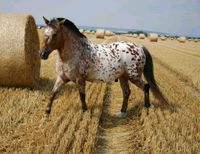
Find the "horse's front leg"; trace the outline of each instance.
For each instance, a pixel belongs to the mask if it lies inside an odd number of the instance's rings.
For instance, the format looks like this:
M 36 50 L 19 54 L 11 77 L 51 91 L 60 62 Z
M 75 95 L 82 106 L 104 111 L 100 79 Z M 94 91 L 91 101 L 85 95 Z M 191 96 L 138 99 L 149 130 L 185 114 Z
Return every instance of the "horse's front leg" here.
M 85 91 L 86 87 L 86 81 L 84 80 L 79 80 L 77 81 L 79 92 L 80 98 L 81 100 L 83 113 L 84 112 L 87 110 L 86 100 L 85 102 L 86 94 L 86 89 Z
M 52 90 L 50 99 L 48 104 L 47 105 L 45 112 L 48 116 L 49 115 L 51 111 L 51 109 L 54 99 L 56 95 L 59 91 L 64 83 L 69 82 L 69 80 L 65 80 L 65 81 L 59 76 L 58 76 Z

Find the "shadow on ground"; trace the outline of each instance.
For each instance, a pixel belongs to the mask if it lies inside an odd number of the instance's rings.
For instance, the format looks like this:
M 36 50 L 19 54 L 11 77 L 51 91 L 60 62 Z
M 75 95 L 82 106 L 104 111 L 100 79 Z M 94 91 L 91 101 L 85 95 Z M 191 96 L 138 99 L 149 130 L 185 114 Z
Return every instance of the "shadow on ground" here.
M 124 125 L 128 124 L 130 120 L 140 117 L 143 109 L 146 109 L 147 111 L 147 115 L 148 117 L 149 108 L 144 107 L 144 102 L 135 102 L 136 105 L 130 108 L 128 108 L 126 115 L 126 117 L 122 118 L 120 118 L 115 115 L 110 114 L 108 109 L 112 107 L 110 105 L 111 99 L 110 101 L 111 91 L 111 86 L 108 84 L 104 94 L 103 103 L 103 109 L 100 121 L 100 125 L 105 128 L 111 128 L 116 127 L 120 125 Z M 162 104 L 158 104 L 157 102 L 151 102 L 151 108 L 153 108 L 155 110 L 159 109 L 164 110 L 168 110 L 173 113 L 174 112 L 176 112 L 176 107 L 171 105 L 169 106 L 171 107 L 166 106 Z M 169 104 L 173 104 L 175 103 L 171 103 Z

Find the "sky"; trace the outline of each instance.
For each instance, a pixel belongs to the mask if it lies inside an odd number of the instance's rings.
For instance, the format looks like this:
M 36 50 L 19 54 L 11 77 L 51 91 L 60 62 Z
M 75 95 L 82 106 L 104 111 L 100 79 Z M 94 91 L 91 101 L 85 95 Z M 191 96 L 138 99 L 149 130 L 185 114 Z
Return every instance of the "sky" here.
M 27 13 L 33 15 L 36 21 L 36 24 L 43 24 L 42 15 L 49 19 L 56 17 L 64 17 L 72 21 L 77 25 L 82 26 L 98 26 L 103 27 L 124 28 L 133 29 L 154 31 L 188 36 L 200 36 L 200 0 L 0 0 L 0 13 L 6 12 L 10 12 Z

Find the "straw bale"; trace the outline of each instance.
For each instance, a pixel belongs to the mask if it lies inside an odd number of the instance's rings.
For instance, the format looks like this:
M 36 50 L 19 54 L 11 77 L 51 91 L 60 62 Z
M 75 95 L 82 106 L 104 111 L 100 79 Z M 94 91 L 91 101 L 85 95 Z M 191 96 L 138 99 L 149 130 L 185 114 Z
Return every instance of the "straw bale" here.
M 176 39 L 181 43 L 185 43 L 186 41 L 186 37 L 182 36 Z
M 89 30 L 87 30 L 83 33 L 87 34 L 91 34 L 91 31 Z
M 145 35 L 141 33 L 140 35 L 139 33 L 139 38 L 141 39 L 145 39 Z
M 105 33 L 106 36 L 113 36 L 114 34 L 112 31 L 108 30 L 106 30 Z
M 37 85 L 39 80 L 40 73 L 40 69 L 39 46 L 39 40 L 38 36 L 37 29 L 34 19 L 31 15 L 22 14 L 4 13 L 0 13 L 0 45 L 1 43 L 0 50 L 0 86 L 6 86 L 10 87 L 11 86 L 22 87 L 26 86 L 27 87 L 33 87 Z
M 98 38 L 104 39 L 105 34 L 105 30 L 103 29 L 97 29 L 95 34 L 97 39 Z
M 83 33 L 84 33 L 84 30 L 83 29 L 79 29 L 80 32 Z
M 157 42 L 158 40 L 158 34 L 154 33 L 150 33 L 149 36 L 149 40 L 152 42 Z
M 133 37 L 136 38 L 139 36 L 137 34 L 133 34 Z
M 162 36 L 159 38 L 163 41 L 167 40 L 167 37 L 163 36 Z M 172 38 L 171 38 L 172 40 L 174 39 Z

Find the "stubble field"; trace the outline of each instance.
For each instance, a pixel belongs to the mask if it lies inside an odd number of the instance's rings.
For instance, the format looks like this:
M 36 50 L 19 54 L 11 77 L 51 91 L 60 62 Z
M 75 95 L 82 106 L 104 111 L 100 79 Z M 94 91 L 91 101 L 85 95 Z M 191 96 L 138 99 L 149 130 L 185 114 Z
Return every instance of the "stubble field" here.
M 106 43 L 114 41 L 131 41 L 136 43 L 145 45 L 150 51 L 153 57 L 154 61 L 155 76 L 164 94 L 168 99 L 173 109 L 172 111 L 162 105 L 151 95 L 150 99 L 153 107 L 147 109 L 143 107 L 143 92 L 134 85 L 130 84 L 132 93 L 130 97 L 128 110 L 126 118 L 120 119 L 114 115 L 120 110 L 122 99 L 122 93 L 118 82 L 102 83 L 87 83 L 87 102 L 89 109 L 85 114 L 81 110 L 81 105 L 76 85 L 71 83 L 65 85 L 56 99 L 50 116 L 48 120 L 44 120 L 43 115 L 45 107 L 47 103 L 50 91 L 56 78 L 55 69 L 56 52 L 53 53 L 47 61 L 42 61 L 41 70 L 41 79 L 39 87 L 33 90 L 21 88 L 0 88 L 0 153 L 78 153 L 142 153 L 199 153 L 200 141 L 200 43 L 188 42 L 184 43 L 180 43 L 175 40 L 171 40 L 154 42 L 150 42 L 147 38 L 143 40 L 136 38 L 124 36 L 115 36 L 104 39 L 96 39 L 94 35 L 88 34 L 88 38 L 97 43 Z M 41 38 L 43 33 L 39 32 Z

